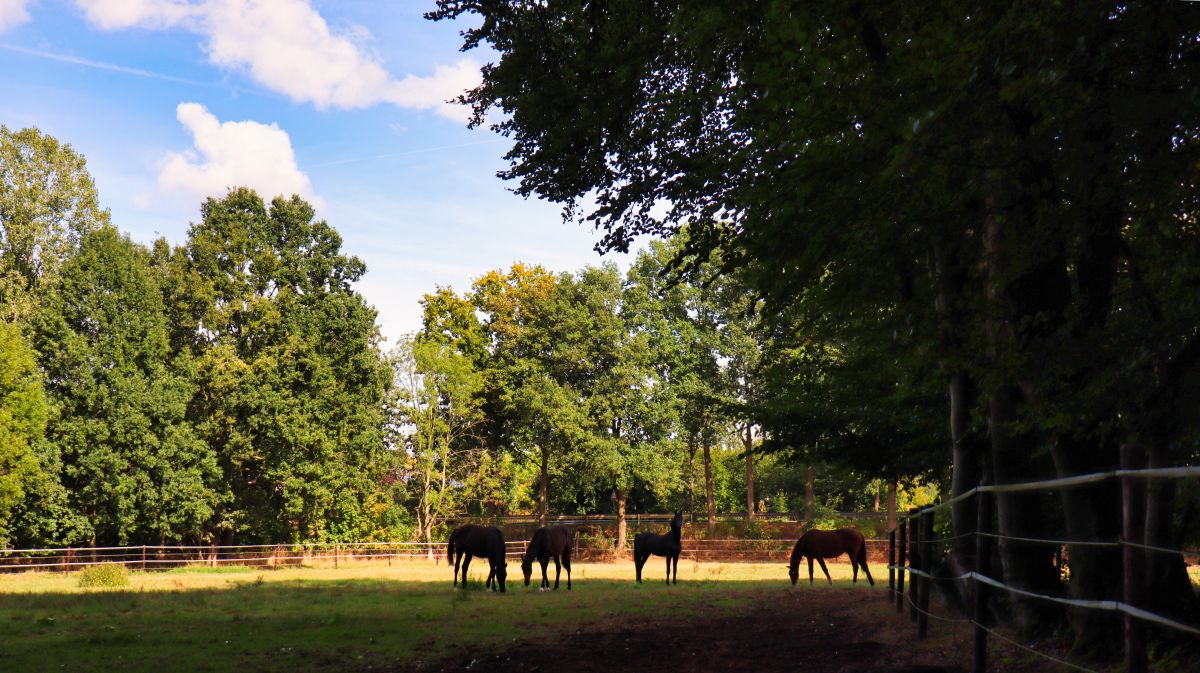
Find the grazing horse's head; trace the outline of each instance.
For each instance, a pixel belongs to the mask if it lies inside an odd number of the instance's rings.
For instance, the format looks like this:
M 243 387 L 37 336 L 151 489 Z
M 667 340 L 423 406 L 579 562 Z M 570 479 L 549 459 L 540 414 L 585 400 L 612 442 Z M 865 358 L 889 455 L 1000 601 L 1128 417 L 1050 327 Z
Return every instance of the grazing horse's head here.
M 789 577 L 790 577 L 792 586 L 794 586 L 798 583 L 799 573 L 798 564 L 788 565 L 789 571 Z
M 525 586 L 529 586 L 530 584 L 533 566 L 532 565 L 532 555 L 526 555 L 521 562 L 521 568 L 523 573 Z

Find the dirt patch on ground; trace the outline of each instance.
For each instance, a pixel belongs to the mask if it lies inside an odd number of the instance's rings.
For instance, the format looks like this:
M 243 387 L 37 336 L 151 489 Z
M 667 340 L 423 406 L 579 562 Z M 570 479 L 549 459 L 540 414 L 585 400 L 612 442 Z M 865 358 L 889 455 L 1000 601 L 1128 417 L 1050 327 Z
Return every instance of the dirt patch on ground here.
M 426 672 L 551 673 L 564 670 L 579 673 L 667 670 L 679 673 L 796 671 L 811 673 L 903 673 L 964 671 L 970 651 L 961 647 L 971 635 L 965 628 L 952 635 L 948 629 L 917 645 L 907 615 L 900 616 L 886 606 L 879 593 L 850 590 L 799 590 L 790 592 L 746 592 L 746 609 L 714 609 L 714 616 L 667 621 L 641 621 L 598 625 L 552 636 L 525 639 L 496 650 L 474 652 L 409 670 Z

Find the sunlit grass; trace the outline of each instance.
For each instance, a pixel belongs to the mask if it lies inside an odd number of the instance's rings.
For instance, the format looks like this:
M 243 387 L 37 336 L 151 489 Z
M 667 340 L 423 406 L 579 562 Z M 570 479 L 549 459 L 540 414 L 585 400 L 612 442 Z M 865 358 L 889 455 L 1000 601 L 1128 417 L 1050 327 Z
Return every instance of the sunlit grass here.
M 518 564 L 511 559 L 507 594 L 482 591 L 486 562 L 472 563 L 470 590 L 452 590 L 450 567 L 426 562 L 340 564 L 336 567 L 211 572 L 203 567 L 165 572 L 130 572 L 130 585 L 120 590 L 81 589 L 75 573 L 29 573 L 0 575 L 0 660 L 4 671 L 76 670 L 81 671 L 207 671 L 230 670 L 298 671 L 379 668 L 439 658 L 454 646 L 489 647 L 520 637 L 599 623 L 734 611 L 750 607 L 776 592 L 810 590 L 805 584 L 793 590 L 782 563 L 763 564 L 679 562 L 679 585 L 664 585 L 665 561 L 656 558 L 644 569 L 644 584 L 635 585 L 632 563 L 574 564 L 574 591 L 558 591 L 539 592 L 535 586 L 523 587 Z M 828 564 L 837 587 L 849 587 L 850 565 Z

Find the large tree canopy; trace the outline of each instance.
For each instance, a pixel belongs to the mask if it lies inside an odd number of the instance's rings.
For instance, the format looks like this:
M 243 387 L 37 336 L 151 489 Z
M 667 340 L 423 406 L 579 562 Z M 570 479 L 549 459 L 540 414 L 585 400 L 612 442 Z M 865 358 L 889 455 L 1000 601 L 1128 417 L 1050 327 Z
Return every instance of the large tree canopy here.
M 463 96 L 479 125 L 495 110 L 494 129 L 513 140 L 504 177 L 515 181 L 517 192 L 555 201 L 605 232 L 598 248 L 624 250 L 636 235 L 688 232 L 688 247 L 675 263 L 698 265 L 717 257 L 725 270 L 736 269 L 785 321 L 784 343 L 820 342 L 775 362 L 780 394 L 816 377 L 787 370 L 818 353 L 821 375 L 865 382 L 834 387 L 886 401 L 881 383 L 906 386 L 925 400 L 931 375 L 946 388 L 955 493 L 982 479 L 1010 481 L 1112 468 L 1121 442 L 1141 442 L 1155 465 L 1195 459 L 1200 402 L 1192 382 L 1200 378 L 1200 231 L 1196 219 L 1200 92 L 1195 86 L 1200 50 L 1200 8 L 1193 3 L 1131 2 L 1063 6 L 1033 3 L 980 5 L 774 2 L 441 0 L 431 18 L 479 19 L 465 34 L 464 49 L 485 45 L 499 53 L 480 86 Z M 1072 540 L 1115 538 L 1117 495 L 1112 485 L 1061 492 L 1063 522 Z M 1005 579 L 1017 585 L 1052 592 L 1059 581 L 1046 549 L 1008 540 L 1000 544 Z M 1112 597 L 1115 553 L 1073 548 L 1071 591 L 1084 598 Z M 1047 533 L 1044 495 L 1008 495 L 998 498 L 998 528 L 1008 535 L 1034 537 Z M 1173 540 L 1172 494 L 1165 486 L 1151 500 L 1149 540 Z M 1156 593 L 1168 602 L 1188 596 L 1181 564 L 1160 557 Z M 1074 614 L 1079 646 L 1105 648 L 1112 621 Z M 869 418 L 918 430 L 903 403 L 842 420 L 848 427 Z M 811 426 L 811 385 L 792 414 L 777 408 L 780 434 Z M 1021 625 L 1034 631 L 1049 615 L 1036 605 L 1013 601 Z M 966 501 L 953 511 L 957 529 L 968 531 L 975 517 Z M 909 439 L 879 451 L 906 452 Z

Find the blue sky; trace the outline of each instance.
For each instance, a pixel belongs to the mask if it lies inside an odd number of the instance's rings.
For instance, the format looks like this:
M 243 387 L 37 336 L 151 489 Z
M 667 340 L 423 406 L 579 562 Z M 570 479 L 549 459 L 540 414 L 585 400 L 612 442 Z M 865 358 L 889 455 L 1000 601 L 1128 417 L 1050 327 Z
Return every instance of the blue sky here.
M 390 339 L 419 328 L 419 297 L 440 284 L 464 290 L 472 277 L 519 260 L 565 271 L 603 260 L 591 249 L 597 235 L 584 226 L 562 223 L 557 206 L 514 196 L 494 173 L 503 167 L 504 140 L 484 129 L 467 130 L 463 111 L 441 102 L 474 81 L 487 53 L 458 53 L 460 26 L 423 20 L 433 0 L 0 0 L 0 122 L 13 129 L 35 125 L 85 154 L 102 199 L 118 227 L 143 243 L 160 236 L 181 244 L 205 194 L 219 194 L 231 184 L 249 184 L 263 193 L 298 192 L 317 203 L 319 214 L 343 234 L 346 251 L 363 259 L 370 270 L 358 288 L 379 311 L 382 334 Z

